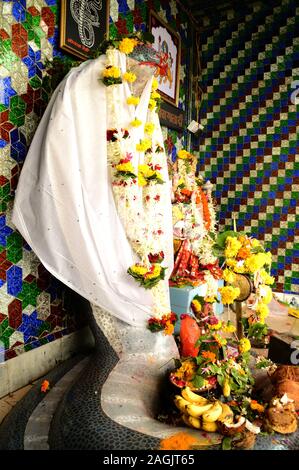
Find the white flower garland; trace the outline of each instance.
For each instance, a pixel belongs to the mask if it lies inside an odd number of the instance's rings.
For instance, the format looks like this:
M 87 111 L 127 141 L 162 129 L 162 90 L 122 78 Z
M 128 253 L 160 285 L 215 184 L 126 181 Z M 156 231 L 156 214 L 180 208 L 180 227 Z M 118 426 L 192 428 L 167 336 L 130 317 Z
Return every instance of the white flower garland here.
M 150 268 L 149 255 L 164 251 L 167 244 L 163 230 L 163 206 L 169 196 L 166 185 L 160 184 L 155 180 L 149 180 L 142 186 L 140 182 L 142 178 L 142 168 L 146 165 L 162 174 L 167 174 L 167 161 L 162 142 L 160 142 L 157 131 L 158 117 L 155 110 L 148 110 L 147 117 L 147 123 L 154 132 L 146 134 L 146 139 L 150 141 L 150 150 L 143 152 L 137 150 L 134 137 L 136 129 L 132 123 L 128 129 L 122 129 L 120 120 L 122 107 L 129 105 L 124 100 L 122 85 L 108 85 L 106 89 L 107 97 L 107 111 L 109 118 L 110 135 L 113 128 L 112 137 L 107 143 L 107 154 L 114 197 L 118 213 L 126 232 L 127 237 L 134 251 L 140 259 L 140 265 Z M 154 317 L 158 319 L 170 314 L 168 289 L 165 281 L 161 280 L 151 290 L 153 300 L 152 313 Z M 106 53 L 108 66 L 118 67 L 119 53 L 116 49 L 108 49 Z M 124 169 L 129 169 L 133 176 L 119 172 L 119 168 Z

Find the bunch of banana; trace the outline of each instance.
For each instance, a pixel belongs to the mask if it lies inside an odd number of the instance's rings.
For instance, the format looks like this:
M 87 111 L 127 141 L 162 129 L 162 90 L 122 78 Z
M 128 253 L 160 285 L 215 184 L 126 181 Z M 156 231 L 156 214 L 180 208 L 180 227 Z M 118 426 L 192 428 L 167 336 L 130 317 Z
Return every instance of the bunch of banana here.
M 217 432 L 217 421 L 222 422 L 233 422 L 233 412 L 227 404 L 224 404 L 217 400 L 211 401 L 203 397 L 192 392 L 190 388 L 188 386 L 182 390 L 181 396 L 177 394 L 174 399 L 175 406 L 182 412 L 182 419 L 187 426 L 197 429 L 201 429 L 208 432 Z

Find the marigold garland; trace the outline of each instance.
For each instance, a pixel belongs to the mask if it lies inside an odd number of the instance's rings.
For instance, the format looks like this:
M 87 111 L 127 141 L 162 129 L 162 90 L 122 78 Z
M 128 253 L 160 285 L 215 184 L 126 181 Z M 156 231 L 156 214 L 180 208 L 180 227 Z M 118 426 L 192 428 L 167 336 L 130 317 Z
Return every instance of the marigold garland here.
M 163 203 L 164 194 L 166 190 L 162 190 L 164 181 L 161 170 L 167 171 L 166 158 L 164 154 L 164 148 L 156 141 L 155 126 L 157 103 L 150 97 L 148 114 L 144 127 L 145 136 L 137 144 L 133 144 L 134 129 L 143 125 L 136 115 L 130 123 L 130 131 L 121 129 L 118 121 L 119 115 L 118 110 L 121 105 L 119 92 L 120 88 L 111 86 L 116 84 L 113 80 L 123 80 L 131 84 L 136 80 L 136 75 L 128 71 L 116 78 L 110 77 L 107 86 L 107 95 L 108 113 L 110 117 L 111 129 L 107 130 L 107 156 L 111 171 L 111 177 L 114 196 L 120 217 L 124 224 L 127 236 L 134 251 L 140 258 L 140 262 L 128 268 L 127 272 L 144 288 L 151 290 L 153 302 L 152 313 L 155 315 L 151 318 L 158 322 L 163 318 L 163 328 L 158 328 L 165 330 L 165 334 L 172 334 L 176 317 L 170 314 L 169 299 L 167 293 L 167 287 L 164 280 L 166 268 L 161 265 L 164 258 L 164 246 L 165 240 L 162 228 L 164 223 L 163 218 L 163 210 L 159 209 L 159 205 Z M 108 63 L 106 69 L 110 70 L 107 75 L 118 75 L 117 69 L 118 57 L 115 50 L 110 47 L 106 52 Z M 118 47 L 121 52 L 128 54 L 134 45 L 134 41 L 121 40 Z M 137 106 L 141 99 L 132 92 L 126 101 L 128 105 Z M 152 84 L 152 94 L 156 92 L 155 78 Z M 139 159 L 145 163 L 136 168 L 136 163 Z M 136 152 L 144 152 L 144 158 L 137 156 Z M 143 205 L 143 211 L 140 215 L 140 209 Z M 140 193 L 138 186 L 143 188 Z M 154 94 L 158 100 L 158 94 Z

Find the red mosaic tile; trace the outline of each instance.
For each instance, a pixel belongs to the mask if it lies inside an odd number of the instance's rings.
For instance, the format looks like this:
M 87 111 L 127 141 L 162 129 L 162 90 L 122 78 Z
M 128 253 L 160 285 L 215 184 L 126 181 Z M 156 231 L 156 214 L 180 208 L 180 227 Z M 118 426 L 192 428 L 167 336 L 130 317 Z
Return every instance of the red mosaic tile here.
M 8 39 L 10 37 L 8 33 L 3 29 L 0 29 L 0 38 L 3 40 Z
M 24 281 L 28 282 L 29 283 L 30 283 L 36 279 L 36 277 L 34 275 L 30 274 L 24 278 Z
M 22 302 L 18 299 L 14 299 L 8 306 L 8 312 L 9 324 L 12 328 L 16 329 L 21 325 L 22 321 Z
M 1 325 L 2 321 L 6 319 L 7 317 L 7 315 L 5 315 L 2 313 L 0 313 L 0 323 Z
M 13 51 L 18 57 L 23 58 L 27 56 L 28 54 L 28 35 L 26 29 L 19 23 L 12 25 L 12 49 Z
M 10 141 L 10 132 L 15 126 L 10 122 L 8 121 L 2 124 L 1 123 L 0 130 L 0 137 L 4 140 L 8 142 Z
M 40 14 L 39 10 L 37 10 L 37 8 L 33 6 L 32 6 L 28 8 L 28 12 L 33 16 L 39 16 Z
M 11 359 L 18 356 L 17 355 L 17 354 L 15 350 L 11 349 L 10 350 L 6 350 L 5 353 L 5 360 L 7 360 Z
M 1 187 L 8 183 L 9 181 L 5 176 L 1 175 L 0 176 L 0 185 Z
M 2 265 L 2 264 L 6 259 L 6 250 L 5 250 L 1 252 L 0 255 L 0 265 Z
M 0 112 L 0 124 L 4 123 L 4 122 L 8 121 L 9 113 L 9 112 L 7 109 L 5 112 L 4 110 L 1 114 Z
M 43 7 L 42 10 L 42 18 L 45 23 L 48 27 L 48 38 L 53 36 L 55 31 L 55 16 L 51 9 L 48 7 Z

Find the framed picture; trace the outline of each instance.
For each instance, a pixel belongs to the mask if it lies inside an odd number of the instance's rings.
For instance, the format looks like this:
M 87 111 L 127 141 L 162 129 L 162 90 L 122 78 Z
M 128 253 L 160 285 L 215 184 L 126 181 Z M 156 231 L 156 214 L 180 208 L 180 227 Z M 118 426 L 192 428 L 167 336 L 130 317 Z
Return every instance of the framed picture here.
M 71 54 L 82 59 L 88 59 L 92 51 L 96 49 L 105 38 L 107 38 L 109 29 L 109 0 L 61 0 L 60 43 L 61 48 Z
M 165 101 L 177 107 L 179 98 L 179 81 L 180 71 L 181 49 L 181 37 L 165 23 L 155 12 L 151 10 L 149 16 L 149 28 L 154 37 L 153 47 L 161 54 L 161 61 L 159 69 L 159 75 L 157 78 L 159 82 L 159 86 L 158 90 Z

